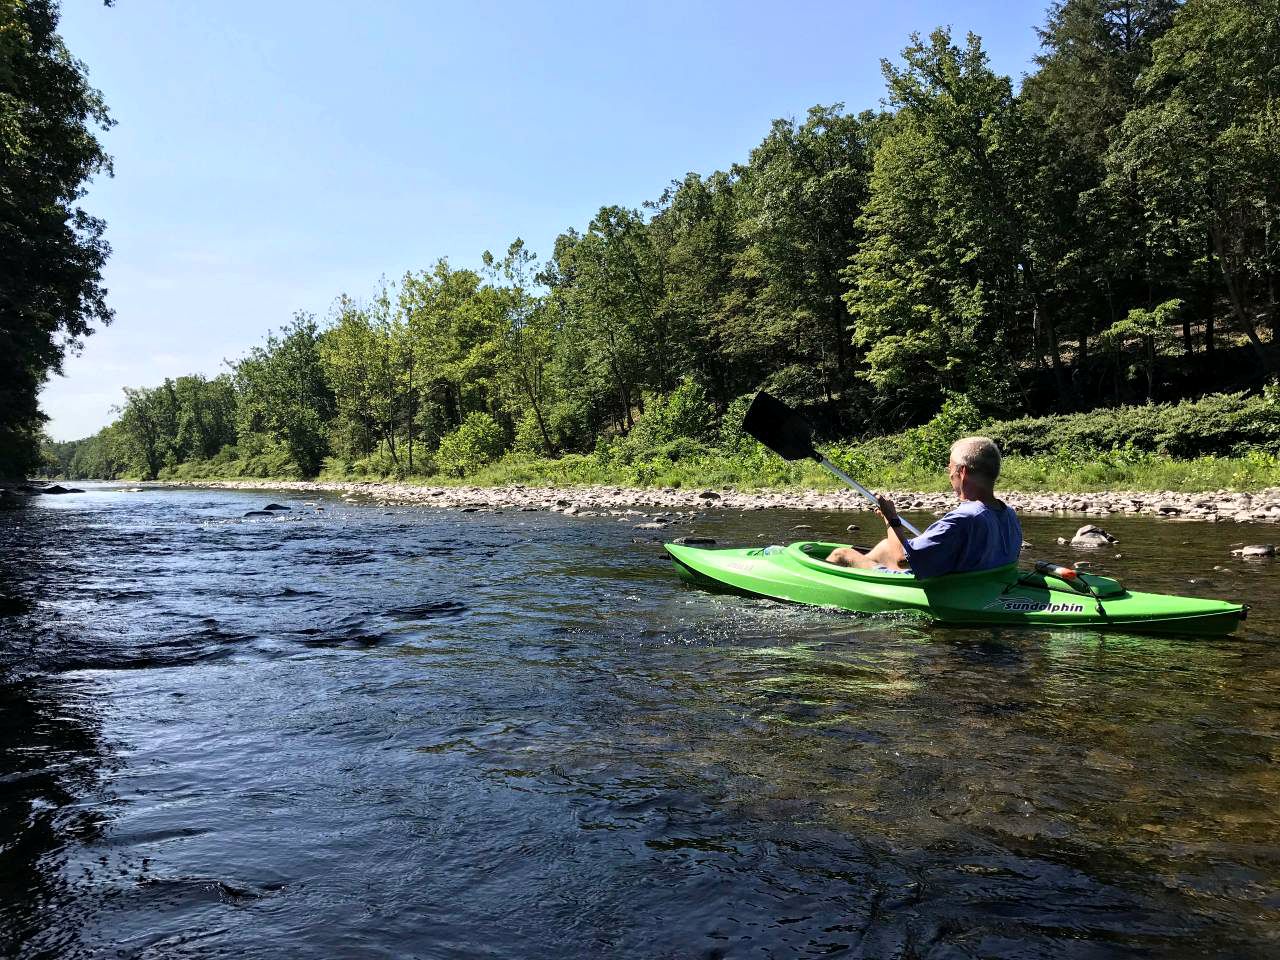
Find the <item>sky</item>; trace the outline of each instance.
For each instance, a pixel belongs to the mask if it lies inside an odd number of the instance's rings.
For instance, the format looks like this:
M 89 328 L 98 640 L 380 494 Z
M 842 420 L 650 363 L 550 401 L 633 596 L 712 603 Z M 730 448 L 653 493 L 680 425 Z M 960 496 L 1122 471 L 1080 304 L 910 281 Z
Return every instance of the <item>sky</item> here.
M 116 124 L 100 136 L 113 159 L 115 176 L 95 178 L 82 205 L 105 220 L 113 253 L 103 274 L 116 320 L 90 337 L 41 394 L 50 436 L 59 441 L 87 436 L 109 423 L 126 386 L 151 386 L 187 373 L 216 374 L 300 310 L 326 318 L 340 293 L 366 298 L 379 284 L 447 257 L 455 267 L 478 266 L 483 250 L 503 251 L 518 236 L 544 260 L 560 231 L 584 227 L 603 204 L 639 206 L 689 171 L 705 174 L 744 161 L 775 118 L 802 119 L 810 105 L 843 102 L 851 111 L 879 107 L 885 94 L 880 59 L 896 59 L 912 33 L 945 25 L 981 36 L 995 70 L 1018 79 L 1031 69 L 1046 3 L 847 0 L 843 2 L 568 2 L 468 4 L 402 0 L 269 0 L 192 3 L 169 0 L 63 0 L 61 34 L 105 98 Z

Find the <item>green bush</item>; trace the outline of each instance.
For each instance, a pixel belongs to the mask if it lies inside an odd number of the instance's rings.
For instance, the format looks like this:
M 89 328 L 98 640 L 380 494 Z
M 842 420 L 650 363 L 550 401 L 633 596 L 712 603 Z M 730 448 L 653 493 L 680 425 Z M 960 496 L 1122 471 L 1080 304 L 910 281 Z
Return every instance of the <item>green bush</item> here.
M 461 425 L 443 438 L 435 455 L 436 468 L 459 477 L 463 477 L 494 461 L 503 453 L 504 437 L 502 429 L 492 417 L 484 413 L 473 413 L 468 415 Z
M 1130 449 L 1182 458 L 1231 455 L 1252 448 L 1275 451 L 1280 443 L 1280 396 L 1273 389 L 1251 397 L 1243 393 L 1208 395 L 1197 401 L 1111 408 L 1081 414 L 1019 419 L 987 424 L 982 430 L 998 442 L 1004 453 L 1018 455 L 1049 454 L 1064 451 L 1079 455 L 1100 451 Z
M 982 419 L 976 404 L 965 394 L 949 394 L 936 415 L 925 424 L 906 430 L 901 436 L 901 446 L 904 456 L 916 465 L 927 468 L 945 466 L 949 460 L 951 446 L 957 439 L 974 433 Z

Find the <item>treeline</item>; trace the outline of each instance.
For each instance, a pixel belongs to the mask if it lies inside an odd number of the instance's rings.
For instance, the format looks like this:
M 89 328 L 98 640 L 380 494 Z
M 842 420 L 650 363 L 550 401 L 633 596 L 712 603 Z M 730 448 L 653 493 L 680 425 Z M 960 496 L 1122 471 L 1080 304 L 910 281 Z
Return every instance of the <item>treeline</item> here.
M 803 122 L 777 121 L 743 164 L 705 176 L 689 173 L 641 210 L 605 206 L 585 229 L 563 232 L 543 265 L 518 242 L 478 272 L 439 263 L 383 289 L 367 303 L 344 297 L 323 324 L 301 316 L 214 381 L 188 377 L 128 394 L 117 423 L 58 455 L 69 476 L 144 475 L 198 460 L 265 472 L 466 473 L 510 450 L 543 457 L 611 448 L 633 436 L 714 438 L 718 421 L 761 385 L 809 409 L 837 436 L 865 436 L 922 424 L 957 397 L 989 419 L 1074 411 L 1258 385 L 1274 376 L 1280 269 L 1280 0 L 1067 0 L 1049 10 L 1035 71 L 1020 86 L 993 72 L 976 36 L 959 43 L 945 29 L 911 41 L 898 64 L 884 63 L 888 110 L 851 113 L 841 105 L 812 108 Z

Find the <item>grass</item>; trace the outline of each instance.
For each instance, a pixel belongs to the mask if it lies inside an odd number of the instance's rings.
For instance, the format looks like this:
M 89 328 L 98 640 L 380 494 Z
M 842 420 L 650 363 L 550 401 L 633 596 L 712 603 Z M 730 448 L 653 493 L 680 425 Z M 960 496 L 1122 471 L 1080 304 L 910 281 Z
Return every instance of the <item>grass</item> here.
M 385 473 L 357 472 L 331 459 L 317 480 L 395 482 L 440 486 L 470 485 L 481 486 L 563 486 L 600 485 L 630 487 L 773 489 L 840 489 L 840 483 L 812 463 L 790 464 L 762 450 L 726 451 L 704 448 L 701 452 L 673 459 L 657 456 L 625 464 L 594 455 L 575 454 L 553 459 L 511 454 L 466 476 L 429 475 L 401 476 Z M 1006 457 L 1000 487 L 1006 491 L 1080 493 L 1114 490 L 1203 492 L 1224 489 L 1242 492 L 1280 486 L 1280 458 L 1265 451 L 1252 451 L 1239 456 L 1184 459 L 1129 451 L 1087 453 Z M 943 465 L 933 467 L 859 446 L 836 447 L 831 448 L 832 459 L 864 483 L 877 489 L 928 492 L 949 489 Z M 287 463 L 251 461 L 208 461 L 184 464 L 162 472 L 161 480 L 299 479 Z

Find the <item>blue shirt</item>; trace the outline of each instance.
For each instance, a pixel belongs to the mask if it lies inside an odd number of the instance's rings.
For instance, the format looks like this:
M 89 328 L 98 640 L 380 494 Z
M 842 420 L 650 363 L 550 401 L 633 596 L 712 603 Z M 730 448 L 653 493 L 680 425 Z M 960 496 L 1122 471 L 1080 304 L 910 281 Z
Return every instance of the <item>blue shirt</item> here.
M 1021 527 L 1014 510 L 1002 504 L 992 509 L 979 501 L 963 501 L 960 505 L 927 528 L 920 536 L 904 542 L 908 561 L 913 573 L 921 579 L 952 573 L 990 569 L 1016 562 L 1020 553 L 1022 541 Z

